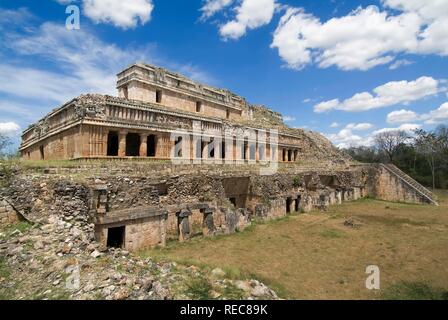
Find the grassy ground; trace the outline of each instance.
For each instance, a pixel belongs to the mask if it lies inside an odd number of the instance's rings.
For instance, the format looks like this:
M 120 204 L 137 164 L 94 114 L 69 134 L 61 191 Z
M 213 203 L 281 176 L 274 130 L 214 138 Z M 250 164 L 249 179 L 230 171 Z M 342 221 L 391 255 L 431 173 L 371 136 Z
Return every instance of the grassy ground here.
M 351 202 L 332 207 L 325 213 L 316 212 L 310 214 L 292 215 L 279 220 L 266 223 L 257 223 L 244 232 L 232 235 L 212 238 L 196 238 L 186 243 L 180 244 L 176 242 L 169 243 L 167 248 L 148 251 L 141 254 L 163 259 L 169 259 L 183 263 L 222 268 L 230 274 L 235 276 L 248 275 L 258 278 L 277 290 L 283 298 L 304 299 L 448 299 L 448 191 L 439 191 L 440 207 L 392 203 L 368 199 Z M 381 290 L 370 291 L 365 288 L 366 270 L 367 265 L 378 265 L 381 272 Z M 355 227 L 343 225 L 348 218 L 353 220 Z

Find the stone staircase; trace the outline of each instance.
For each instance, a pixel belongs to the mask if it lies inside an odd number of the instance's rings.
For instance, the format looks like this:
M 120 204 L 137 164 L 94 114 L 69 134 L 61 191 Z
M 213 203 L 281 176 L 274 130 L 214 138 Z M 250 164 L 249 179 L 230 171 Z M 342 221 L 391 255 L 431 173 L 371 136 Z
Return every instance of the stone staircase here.
M 398 177 L 402 180 L 413 189 L 415 190 L 425 198 L 432 204 L 438 206 L 438 204 L 436 200 L 436 196 L 430 191 L 401 170 L 399 168 L 392 164 L 381 164 L 382 168 L 383 167 L 391 173 Z

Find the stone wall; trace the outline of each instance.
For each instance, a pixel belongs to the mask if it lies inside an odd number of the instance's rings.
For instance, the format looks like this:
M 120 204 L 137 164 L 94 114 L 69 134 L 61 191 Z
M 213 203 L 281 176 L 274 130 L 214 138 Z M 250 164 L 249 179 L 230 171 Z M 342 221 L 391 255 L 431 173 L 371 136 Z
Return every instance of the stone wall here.
M 392 173 L 383 166 L 378 165 L 372 167 L 370 176 L 371 194 L 374 198 L 387 201 L 411 203 L 416 203 L 420 204 L 425 203 L 430 203 L 426 197 L 425 197 L 414 188 L 409 185 L 398 176 Z
M 0 198 L 0 224 L 4 225 L 8 224 L 12 224 L 17 222 L 20 221 L 20 217 L 11 205 L 10 205 L 4 200 Z
M 138 165 L 123 164 L 129 168 L 118 175 L 111 166 L 104 166 L 104 171 L 94 171 L 89 164 L 75 172 L 54 173 L 23 170 L 15 171 L 7 188 L 3 188 L 0 193 L 25 217 L 33 222 L 41 222 L 53 216 L 58 216 L 68 223 L 95 225 L 96 240 L 107 246 L 110 228 L 123 228 L 123 246 L 129 250 L 165 245 L 166 240 L 184 241 L 196 235 L 210 236 L 235 232 L 246 228 L 253 219 L 273 219 L 297 212 L 308 212 L 312 210 L 325 210 L 331 205 L 358 199 L 367 195 L 391 201 L 422 202 L 421 198 L 396 177 L 383 170 L 381 166 L 356 166 L 347 170 L 325 171 L 314 171 L 300 170 L 296 167 L 284 168 L 274 175 L 264 176 L 246 166 L 247 171 L 232 169 L 226 170 L 221 166 L 176 167 L 157 165 L 140 170 Z M 3 220 L 7 211 L 4 205 L 0 211 Z

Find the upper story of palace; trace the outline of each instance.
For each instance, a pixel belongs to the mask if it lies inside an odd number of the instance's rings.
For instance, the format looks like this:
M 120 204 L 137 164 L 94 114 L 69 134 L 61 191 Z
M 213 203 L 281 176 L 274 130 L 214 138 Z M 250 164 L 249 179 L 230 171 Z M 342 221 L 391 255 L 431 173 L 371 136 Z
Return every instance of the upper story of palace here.
M 228 90 L 217 88 L 199 83 L 184 76 L 165 69 L 142 63 L 137 63 L 130 66 L 118 74 L 117 88 L 119 97 L 134 100 L 152 103 L 156 103 L 168 108 L 195 113 L 199 115 L 213 117 L 233 121 L 250 121 L 253 117 L 254 109 L 256 106 L 249 105 L 244 98 L 233 93 Z M 279 123 L 282 122 L 282 116 L 278 113 L 269 110 L 271 113 L 271 117 L 275 118 Z

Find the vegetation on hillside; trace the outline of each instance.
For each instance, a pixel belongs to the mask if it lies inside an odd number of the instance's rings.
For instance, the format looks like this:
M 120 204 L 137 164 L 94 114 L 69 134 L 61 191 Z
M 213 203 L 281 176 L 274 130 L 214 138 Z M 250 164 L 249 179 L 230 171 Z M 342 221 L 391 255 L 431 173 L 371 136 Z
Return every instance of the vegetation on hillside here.
M 375 145 L 370 147 L 365 146 L 359 147 L 353 147 L 346 150 L 355 160 L 368 163 L 380 163 L 378 162 L 392 163 L 424 185 L 434 188 L 439 188 L 444 189 L 448 188 L 448 125 L 441 125 L 433 131 L 416 130 L 414 136 L 411 136 L 402 131 L 391 131 L 378 134 L 375 138 Z

